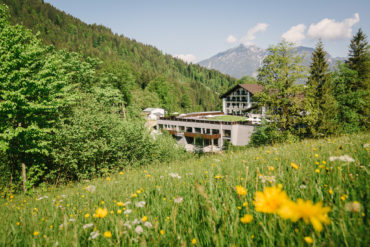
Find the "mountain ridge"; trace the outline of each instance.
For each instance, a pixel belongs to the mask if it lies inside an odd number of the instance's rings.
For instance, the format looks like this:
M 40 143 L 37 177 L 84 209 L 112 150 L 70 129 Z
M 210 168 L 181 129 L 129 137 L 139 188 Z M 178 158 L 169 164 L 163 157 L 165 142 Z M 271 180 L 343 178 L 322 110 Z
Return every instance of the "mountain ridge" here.
M 261 66 L 264 58 L 268 53 L 267 49 L 261 48 L 255 45 L 247 45 L 241 44 L 237 46 L 218 53 L 210 58 L 198 62 L 198 64 L 206 68 L 218 70 L 222 73 L 227 74 L 236 78 L 241 78 L 244 76 L 249 76 L 256 77 L 258 67 Z M 305 56 L 304 57 L 303 65 L 309 66 L 311 59 L 311 55 L 314 50 L 312 47 L 298 46 L 296 47 L 298 54 Z M 346 58 L 338 57 L 333 57 L 329 54 L 327 54 L 327 58 L 329 63 L 332 69 L 334 67 L 337 61 L 342 61 Z

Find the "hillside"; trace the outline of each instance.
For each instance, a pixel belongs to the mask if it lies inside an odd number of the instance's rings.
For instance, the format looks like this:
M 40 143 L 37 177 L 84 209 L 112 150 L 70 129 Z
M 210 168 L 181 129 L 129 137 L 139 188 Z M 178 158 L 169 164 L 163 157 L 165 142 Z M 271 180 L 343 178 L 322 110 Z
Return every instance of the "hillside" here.
M 21 24 L 39 34 L 41 39 L 47 44 L 51 44 L 58 49 L 64 49 L 81 53 L 86 57 L 88 56 L 98 58 L 103 61 L 99 66 L 100 73 L 110 73 L 117 77 L 116 87 L 124 94 L 128 105 L 141 109 L 150 106 L 157 106 L 164 107 L 171 111 L 190 110 L 215 110 L 220 103 L 217 95 L 235 83 L 235 79 L 214 70 L 209 70 L 195 64 L 188 64 L 169 55 L 164 54 L 156 48 L 114 33 L 109 28 L 99 25 L 89 25 L 70 15 L 40 0 L 0 0 L 0 2 L 9 6 L 12 24 Z M 148 87 L 152 82 L 155 82 L 153 87 Z
M 242 44 L 238 46 L 219 53 L 214 56 L 198 63 L 203 66 L 209 69 L 215 69 L 223 73 L 227 74 L 236 78 L 241 78 L 244 76 L 257 76 L 257 70 L 262 64 L 263 60 L 268 53 L 266 49 L 261 48 L 254 45 L 246 46 Z M 311 56 L 314 49 L 309 47 L 298 46 L 297 49 L 297 53 L 304 58 L 303 65 L 309 66 L 311 63 Z M 344 61 L 344 58 L 333 57 L 329 54 L 327 54 L 327 58 L 329 63 L 332 69 L 334 67 L 337 61 Z
M 207 246 L 305 246 L 311 243 L 315 246 L 369 246 L 370 242 L 367 209 L 369 204 L 367 196 L 369 192 L 368 181 L 369 148 L 363 145 L 369 141 L 369 132 L 332 139 L 308 140 L 297 143 L 246 149 L 237 151 L 230 151 L 222 154 L 188 159 L 167 164 L 153 164 L 144 168 L 128 168 L 103 179 L 87 180 L 82 183 L 72 184 L 59 188 L 48 186 L 35 190 L 32 196 L 15 195 L 2 192 L 5 199 L 0 199 L 0 219 L 7 219 L 0 227 L 0 246 L 70 246 L 74 245 L 85 246 L 189 246 L 194 245 Z M 299 218 L 294 218 L 287 210 L 276 212 L 280 205 L 287 205 Z M 257 194 L 260 199 L 259 203 L 253 203 Z M 348 155 L 341 162 L 337 157 Z M 299 209 L 306 213 L 301 216 Z M 265 189 L 272 186 L 275 190 Z

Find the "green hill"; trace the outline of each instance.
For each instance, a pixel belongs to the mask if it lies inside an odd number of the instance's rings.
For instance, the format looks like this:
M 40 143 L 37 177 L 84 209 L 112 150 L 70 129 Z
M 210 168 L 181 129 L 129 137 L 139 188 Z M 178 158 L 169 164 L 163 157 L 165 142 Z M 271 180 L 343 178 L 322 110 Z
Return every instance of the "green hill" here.
M 89 25 L 41 0 L 0 0 L 10 8 L 11 22 L 15 24 L 21 24 L 39 34 L 44 43 L 53 45 L 58 49 L 64 49 L 81 53 L 85 57 L 89 56 L 103 60 L 97 69 L 101 73 L 110 73 L 117 78 L 115 85 L 124 94 L 127 105 L 137 110 L 150 106 L 166 107 L 169 111 L 194 110 L 215 110 L 220 105 L 219 94 L 235 83 L 235 79 L 214 70 L 209 70 L 194 64 L 188 64 L 169 55 L 164 54 L 156 48 L 136 41 L 114 33 L 108 28 L 100 25 Z

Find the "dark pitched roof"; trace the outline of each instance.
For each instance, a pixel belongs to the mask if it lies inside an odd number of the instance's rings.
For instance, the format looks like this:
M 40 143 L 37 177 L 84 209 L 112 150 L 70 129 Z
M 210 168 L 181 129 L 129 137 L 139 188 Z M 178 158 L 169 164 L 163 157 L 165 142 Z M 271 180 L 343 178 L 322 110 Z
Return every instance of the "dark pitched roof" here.
M 237 85 L 236 85 L 230 89 L 225 93 L 220 96 L 220 98 L 224 98 L 232 92 L 236 90 L 237 88 L 241 87 L 245 89 L 251 93 L 254 94 L 261 92 L 265 89 L 264 88 L 262 85 L 256 84 L 239 84 Z

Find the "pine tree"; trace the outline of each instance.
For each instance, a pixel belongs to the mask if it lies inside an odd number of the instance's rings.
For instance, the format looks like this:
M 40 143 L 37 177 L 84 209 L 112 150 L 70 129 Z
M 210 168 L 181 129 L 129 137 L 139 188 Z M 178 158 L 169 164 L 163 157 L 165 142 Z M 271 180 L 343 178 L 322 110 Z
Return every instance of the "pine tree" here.
M 367 37 L 360 28 L 351 41 L 349 52 L 349 57 L 347 63 L 349 68 L 356 71 L 360 80 L 358 84 L 352 85 L 352 90 L 355 90 L 359 88 L 363 89 L 367 89 L 369 86 L 370 69 L 370 65 L 369 46 L 367 41 Z
M 311 97 L 313 108 L 313 113 L 317 113 L 317 122 L 313 125 L 314 129 L 311 129 L 311 133 L 314 135 L 320 134 L 322 135 L 326 135 L 335 133 L 336 126 L 337 110 L 337 103 L 333 95 L 332 76 L 329 70 L 329 65 L 326 58 L 326 53 L 323 48 L 323 44 L 320 39 L 312 55 L 312 62 L 310 68 L 310 73 L 307 84 L 308 88 L 307 92 L 307 96 Z

